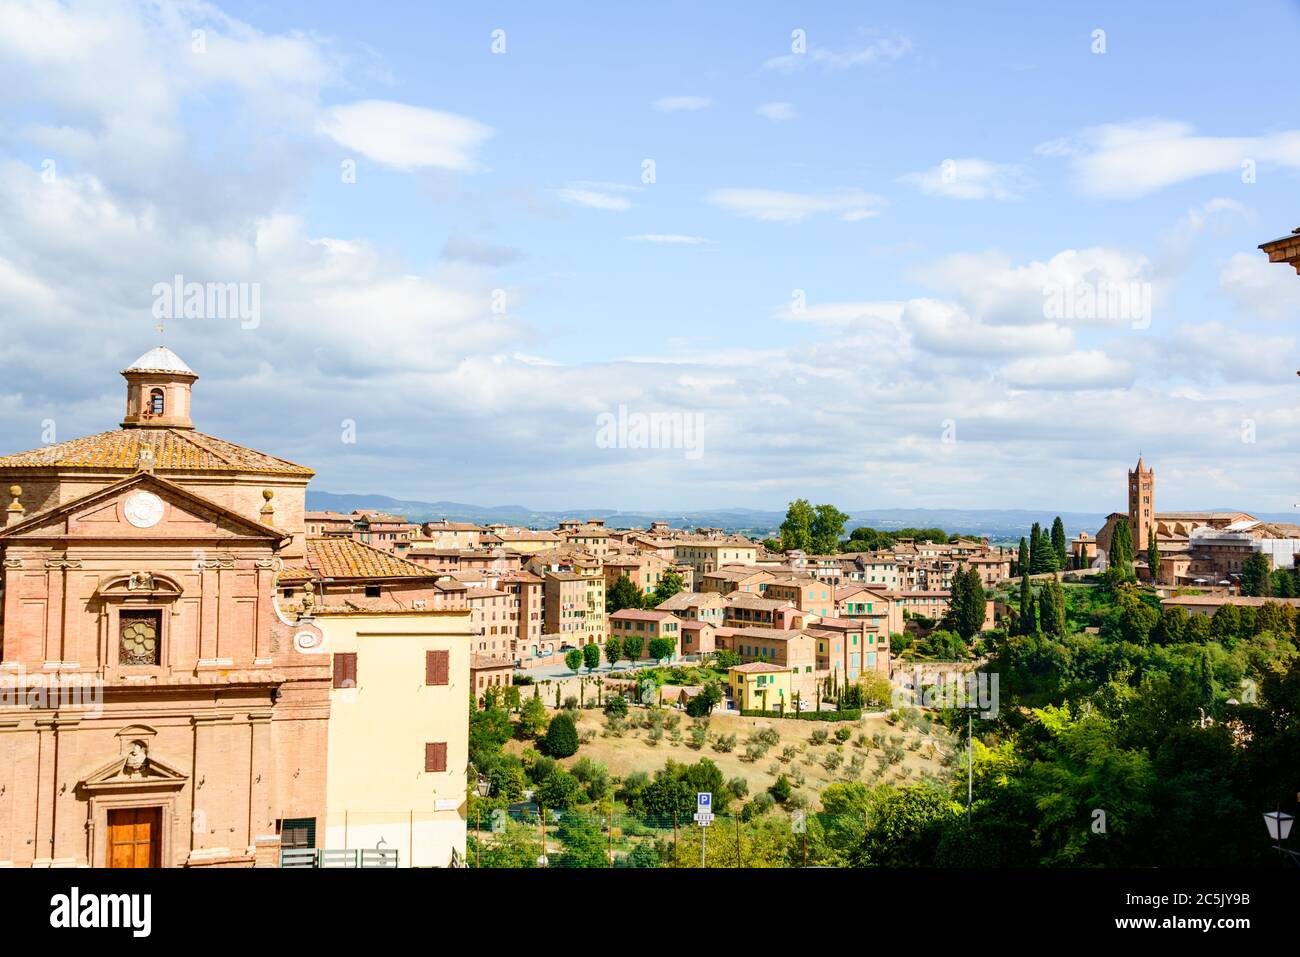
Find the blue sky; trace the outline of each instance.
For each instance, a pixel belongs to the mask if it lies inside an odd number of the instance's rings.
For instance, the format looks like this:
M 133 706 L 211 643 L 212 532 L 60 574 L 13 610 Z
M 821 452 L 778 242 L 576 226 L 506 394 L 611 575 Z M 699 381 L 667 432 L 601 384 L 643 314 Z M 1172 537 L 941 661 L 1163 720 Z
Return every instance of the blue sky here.
M 1158 507 L 1291 508 L 1294 490 L 1300 278 L 1254 248 L 1300 224 L 1300 124 L 1277 84 L 1300 39 L 1298 5 L 1034 4 L 658 4 L 595 12 L 581 4 L 177 4 L 0 2 L 0 435 L 4 450 L 33 448 L 55 427 L 59 439 L 115 426 L 121 411 L 119 369 L 155 342 L 152 286 L 171 279 L 258 284 L 262 311 L 254 328 L 215 318 L 170 320 L 165 340 L 201 373 L 195 409 L 198 427 L 314 466 L 317 489 L 541 507 L 779 507 L 794 496 L 861 506 L 1119 508 L 1125 471 L 1141 450 L 1159 472 Z M 596 423 L 619 410 L 688 417 L 704 435 L 697 449 L 604 447 Z M 1149 291 L 1150 315 L 1047 315 L 1047 292 L 1110 285 Z

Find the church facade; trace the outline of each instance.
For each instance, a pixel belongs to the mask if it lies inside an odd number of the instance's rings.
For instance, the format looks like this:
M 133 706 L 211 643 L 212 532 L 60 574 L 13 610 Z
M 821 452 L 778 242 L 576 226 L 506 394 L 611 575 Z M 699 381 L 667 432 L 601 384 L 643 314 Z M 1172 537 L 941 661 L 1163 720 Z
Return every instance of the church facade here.
M 170 350 L 158 347 L 128 368 L 126 412 L 119 429 L 0 459 L 0 489 L 8 488 L 6 520 L 0 539 L 0 866 L 248 866 L 275 853 L 281 834 L 301 832 L 324 820 L 331 668 L 316 625 L 288 617 L 277 606 L 277 573 L 305 556 L 304 501 L 312 470 L 195 431 L 189 409 L 196 374 Z

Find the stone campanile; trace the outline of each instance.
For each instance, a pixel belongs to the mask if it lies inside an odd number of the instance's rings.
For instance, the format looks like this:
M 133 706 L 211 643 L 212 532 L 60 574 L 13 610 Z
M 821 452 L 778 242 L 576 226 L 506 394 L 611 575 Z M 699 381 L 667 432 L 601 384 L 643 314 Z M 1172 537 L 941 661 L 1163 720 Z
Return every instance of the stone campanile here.
M 150 428 L 193 429 L 190 407 L 192 387 L 198 376 L 184 361 L 169 349 L 159 346 L 142 356 L 122 373 L 128 382 L 127 411 L 122 423 L 122 428 Z
M 1149 533 L 1154 528 L 1155 520 L 1154 497 L 1154 471 L 1145 467 L 1141 455 L 1134 470 L 1128 471 L 1128 512 L 1130 525 L 1132 529 L 1135 554 L 1147 550 Z

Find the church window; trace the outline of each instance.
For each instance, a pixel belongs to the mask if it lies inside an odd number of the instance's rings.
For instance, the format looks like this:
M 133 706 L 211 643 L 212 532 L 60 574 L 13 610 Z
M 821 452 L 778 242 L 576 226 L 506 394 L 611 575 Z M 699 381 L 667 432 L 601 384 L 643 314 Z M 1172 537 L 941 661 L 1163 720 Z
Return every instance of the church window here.
M 152 415 L 161 416 L 164 412 L 164 392 L 160 389 L 153 389 L 150 394 L 150 411 Z
M 156 610 L 124 613 L 120 616 L 119 664 L 139 666 L 155 666 L 159 664 L 159 652 L 161 625 L 161 612 Z

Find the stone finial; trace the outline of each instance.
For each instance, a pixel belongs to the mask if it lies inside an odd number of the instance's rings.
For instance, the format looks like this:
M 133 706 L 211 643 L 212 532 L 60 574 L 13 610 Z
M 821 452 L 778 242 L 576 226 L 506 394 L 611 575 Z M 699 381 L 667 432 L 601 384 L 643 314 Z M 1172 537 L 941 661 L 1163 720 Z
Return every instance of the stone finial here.
M 275 511 L 271 501 L 274 497 L 274 491 L 270 489 L 264 489 L 262 493 L 264 500 L 264 504 L 260 510 L 260 514 L 262 523 L 273 528 Z
M 25 509 L 20 500 L 22 493 L 22 488 L 18 485 L 14 485 L 10 487 L 9 492 L 13 499 L 7 510 L 7 518 L 6 525 L 11 526 L 23 520 L 25 513 Z

